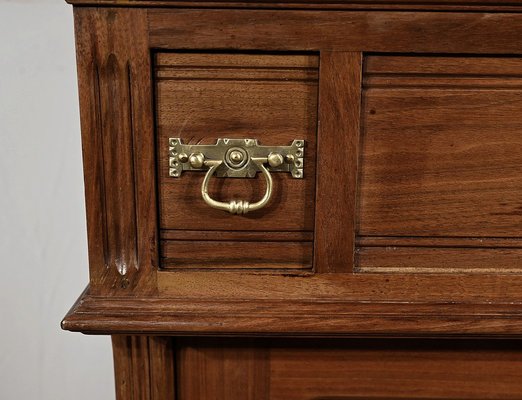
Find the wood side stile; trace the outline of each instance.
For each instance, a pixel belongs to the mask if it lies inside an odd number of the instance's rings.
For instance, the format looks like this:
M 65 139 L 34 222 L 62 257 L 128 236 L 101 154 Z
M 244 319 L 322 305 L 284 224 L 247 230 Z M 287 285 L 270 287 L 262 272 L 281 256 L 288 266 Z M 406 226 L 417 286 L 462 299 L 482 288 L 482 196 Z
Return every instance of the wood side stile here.
M 167 337 L 145 336 L 135 336 L 113 335 L 112 340 L 116 388 L 116 400 L 158 400 L 175 399 L 175 375 L 174 352 L 172 340 Z
M 362 74 L 362 53 L 353 52 L 327 52 L 321 52 L 320 67 L 318 147 L 317 162 L 316 212 L 314 265 L 317 273 L 349 272 L 353 270 L 355 227 L 358 151 L 360 123 L 361 90 Z
M 111 293 L 151 294 L 155 291 L 155 268 L 157 264 L 156 202 L 154 183 L 154 152 L 150 60 L 147 39 L 147 14 L 146 10 L 129 9 L 75 8 L 77 53 L 85 183 L 90 271 L 91 294 L 107 295 Z

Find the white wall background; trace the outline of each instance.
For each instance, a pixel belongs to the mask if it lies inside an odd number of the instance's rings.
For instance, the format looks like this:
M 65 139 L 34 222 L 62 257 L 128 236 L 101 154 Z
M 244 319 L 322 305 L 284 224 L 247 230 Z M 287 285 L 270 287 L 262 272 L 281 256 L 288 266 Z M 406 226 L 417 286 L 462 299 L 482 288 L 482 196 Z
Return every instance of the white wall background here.
M 61 331 L 59 323 L 88 281 L 85 216 L 73 30 L 72 8 L 62 0 L 0 0 L 0 307 L 0 400 L 114 399 L 110 338 L 106 336 L 95 337 Z

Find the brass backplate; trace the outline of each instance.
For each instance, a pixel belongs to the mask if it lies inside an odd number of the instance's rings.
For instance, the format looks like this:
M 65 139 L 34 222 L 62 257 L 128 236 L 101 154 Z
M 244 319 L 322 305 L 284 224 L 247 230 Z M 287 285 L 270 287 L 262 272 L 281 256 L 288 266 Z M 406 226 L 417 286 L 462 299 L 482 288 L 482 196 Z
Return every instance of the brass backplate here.
M 260 170 L 259 163 L 266 164 L 267 169 L 271 172 L 290 172 L 293 177 L 298 179 L 303 178 L 305 140 L 294 140 L 290 146 L 263 146 L 259 144 L 257 139 L 236 139 L 218 138 L 215 144 L 208 145 L 194 144 L 183 144 L 182 138 L 169 138 L 169 176 L 174 177 L 180 177 L 183 171 L 205 171 L 209 169 L 212 162 L 222 161 L 214 175 L 218 177 L 253 178 Z

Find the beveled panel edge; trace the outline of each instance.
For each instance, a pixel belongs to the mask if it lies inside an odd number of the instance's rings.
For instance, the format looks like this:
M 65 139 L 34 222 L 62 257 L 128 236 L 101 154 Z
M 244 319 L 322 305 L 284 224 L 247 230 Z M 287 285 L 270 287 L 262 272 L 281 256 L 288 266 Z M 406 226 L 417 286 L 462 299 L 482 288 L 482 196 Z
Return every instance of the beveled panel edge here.
M 187 334 L 201 336 L 258 336 L 291 337 L 390 337 L 448 338 L 522 337 L 522 304 L 507 304 L 498 305 L 484 304 L 473 304 L 429 303 L 425 304 L 373 303 L 342 301 L 300 301 L 190 300 L 167 298 L 144 298 L 102 297 L 92 296 L 87 288 L 61 323 L 62 329 L 90 334 L 141 334 L 182 336 Z
M 249 2 L 242 0 L 217 1 L 179 0 L 65 0 L 70 4 L 76 6 L 112 6 L 135 7 L 208 8 L 252 8 L 275 9 L 293 9 L 358 10 L 422 10 L 445 11 L 494 11 L 498 12 L 517 11 L 522 10 L 522 3 L 517 0 L 506 0 L 499 2 L 484 0 L 440 0 L 436 1 L 408 0 L 399 1 L 395 0 L 383 0 L 379 1 L 369 0 L 337 0 L 295 0 L 291 1 L 275 0 L 255 1 Z

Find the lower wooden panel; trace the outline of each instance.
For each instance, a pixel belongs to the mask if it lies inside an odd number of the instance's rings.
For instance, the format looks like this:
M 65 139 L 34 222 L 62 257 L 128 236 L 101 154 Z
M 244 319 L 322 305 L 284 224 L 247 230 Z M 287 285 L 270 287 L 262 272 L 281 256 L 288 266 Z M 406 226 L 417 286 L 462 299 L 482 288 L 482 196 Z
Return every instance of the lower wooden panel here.
M 249 400 L 268 399 L 269 379 L 270 375 L 269 366 L 269 355 L 267 348 L 255 345 L 255 341 L 249 341 L 241 340 L 237 343 L 230 340 L 221 341 L 217 340 L 200 340 L 183 339 L 179 344 L 177 356 L 180 367 L 177 377 L 179 382 L 178 399 L 219 400 L 232 400 L 236 399 Z
M 305 400 L 422 399 L 429 400 L 520 399 L 522 394 L 522 350 L 519 342 L 479 341 L 377 340 L 272 340 L 178 339 L 177 359 L 178 400 L 243 400 L 247 399 L 280 400 Z

